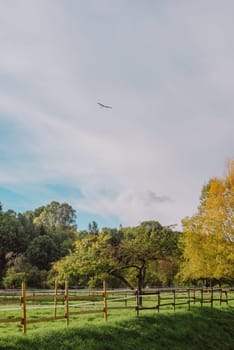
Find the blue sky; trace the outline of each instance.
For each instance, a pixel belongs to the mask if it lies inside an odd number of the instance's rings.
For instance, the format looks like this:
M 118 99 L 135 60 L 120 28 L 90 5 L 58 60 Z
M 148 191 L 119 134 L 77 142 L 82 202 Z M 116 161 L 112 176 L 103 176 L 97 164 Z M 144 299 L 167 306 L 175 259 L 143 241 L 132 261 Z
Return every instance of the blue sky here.
M 233 1 L 225 0 L 179 1 L 95 0 L 86 1 L 78 0 L 31 0 L 17 1 L 12 0 L 0 2 L 0 197 L 4 210 L 11 208 L 17 212 L 32 210 L 53 200 L 70 203 L 77 212 L 78 228 L 85 229 L 90 221 L 95 220 L 99 226 L 117 227 L 121 225 L 136 225 L 144 220 L 159 220 L 163 225 L 180 224 L 181 219 L 194 213 L 197 207 L 202 186 L 213 176 L 223 176 L 226 161 L 234 156 L 234 102 L 233 98 L 234 80 Z M 99 108 L 97 102 L 108 104 L 114 108 L 107 110 Z

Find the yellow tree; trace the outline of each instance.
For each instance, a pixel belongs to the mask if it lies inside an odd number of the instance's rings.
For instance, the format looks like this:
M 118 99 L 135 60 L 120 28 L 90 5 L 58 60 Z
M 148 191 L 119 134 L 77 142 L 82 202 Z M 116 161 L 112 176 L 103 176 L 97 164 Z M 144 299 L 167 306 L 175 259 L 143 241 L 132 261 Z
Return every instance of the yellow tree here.
M 197 213 L 190 218 L 186 218 L 182 221 L 183 227 L 183 234 L 181 240 L 181 244 L 183 248 L 183 260 L 179 275 L 185 280 L 189 279 L 218 280 L 234 280 L 234 186 L 234 160 L 230 160 L 228 164 L 225 176 L 222 178 L 212 178 L 207 185 L 203 187 L 200 206 Z

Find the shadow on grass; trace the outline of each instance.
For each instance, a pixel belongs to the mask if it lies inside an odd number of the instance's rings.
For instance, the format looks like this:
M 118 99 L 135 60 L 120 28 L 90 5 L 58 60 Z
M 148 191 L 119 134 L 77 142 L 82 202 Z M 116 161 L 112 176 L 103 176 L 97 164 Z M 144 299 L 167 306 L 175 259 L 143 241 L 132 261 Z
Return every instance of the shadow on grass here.
M 192 350 L 198 349 L 227 350 L 233 350 L 234 346 L 234 309 L 223 309 L 199 308 L 195 307 L 189 312 L 170 314 L 157 314 L 149 316 L 142 316 L 118 322 L 109 322 L 98 325 L 91 325 L 87 324 L 80 327 L 70 327 L 57 331 L 53 331 L 49 332 L 17 337 L 10 339 L 4 339 L 0 340 L 0 349 L 3 350 L 71 350 L 134 350 Z

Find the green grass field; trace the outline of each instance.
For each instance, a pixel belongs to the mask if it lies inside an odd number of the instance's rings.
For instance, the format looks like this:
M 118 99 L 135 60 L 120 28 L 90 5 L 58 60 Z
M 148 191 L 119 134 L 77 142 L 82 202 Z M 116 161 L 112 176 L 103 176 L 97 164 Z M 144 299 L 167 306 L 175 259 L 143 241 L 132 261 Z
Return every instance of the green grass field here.
M 9 350 L 61 350 L 65 349 L 80 350 L 113 350 L 117 349 L 132 350 L 172 350 L 176 349 L 181 350 L 209 349 L 218 350 L 233 350 L 234 330 L 234 310 L 230 307 L 217 308 L 203 307 L 194 307 L 189 311 L 179 311 L 175 313 L 166 311 L 158 314 L 151 312 L 145 313 L 138 317 L 134 315 L 113 315 L 108 322 L 104 321 L 101 315 L 94 315 L 80 319 L 74 320 L 69 327 L 65 327 L 60 321 L 41 324 L 37 324 L 38 328 L 34 328 L 26 335 L 17 332 L 13 335 L 12 333 L 0 338 L 0 349 Z
M 28 324 L 26 335 L 22 334 L 22 326 L 20 322 L 6 323 L 0 323 L 0 349 L 9 350 L 37 350 L 63 349 L 92 350 L 113 350 L 117 349 L 130 350 L 162 350 L 175 350 L 195 349 L 234 350 L 234 300 L 227 304 L 216 301 L 212 308 L 208 302 L 201 307 L 199 301 L 195 306 L 192 302 L 190 312 L 187 305 L 178 305 L 175 312 L 171 304 L 160 308 L 160 313 L 156 310 L 141 310 L 138 317 L 134 308 L 130 309 L 109 309 L 107 322 L 105 321 L 103 312 L 70 316 L 69 326 L 66 325 L 66 320 L 60 320 Z M 27 318 L 32 320 L 44 317 L 51 317 L 53 313 L 53 303 L 47 300 L 45 305 L 41 300 L 29 303 L 30 308 L 27 312 Z M 19 310 L 1 311 L 0 319 L 16 317 L 21 317 L 21 310 L 18 304 Z M 150 306 L 155 305 L 155 296 L 147 296 L 142 304 Z M 111 306 L 124 306 L 125 302 L 118 300 L 119 295 L 115 301 L 107 303 Z M 70 311 L 77 311 L 77 301 L 70 301 Z M 57 312 L 58 316 L 64 314 L 64 305 L 60 302 Z M 96 303 L 93 307 L 104 307 L 101 298 L 95 298 Z M 133 297 L 127 302 L 127 306 L 134 306 L 135 301 Z M 82 302 L 87 304 L 87 299 Z M 167 302 L 167 294 L 164 302 Z

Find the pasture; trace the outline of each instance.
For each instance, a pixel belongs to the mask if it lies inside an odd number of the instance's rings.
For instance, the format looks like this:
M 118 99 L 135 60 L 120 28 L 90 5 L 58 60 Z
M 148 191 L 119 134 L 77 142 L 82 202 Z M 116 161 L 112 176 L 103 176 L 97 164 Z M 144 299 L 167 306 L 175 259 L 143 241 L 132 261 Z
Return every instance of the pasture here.
M 113 291 L 105 288 L 101 291 L 81 291 L 65 290 L 44 291 L 13 291 L 0 295 L 0 349 L 71 349 L 136 349 L 222 349 L 233 349 L 234 310 L 233 290 L 207 289 L 167 289 L 147 290 L 140 296 L 136 291 L 123 290 Z M 21 294 L 25 292 L 25 304 Z M 141 296 L 142 303 L 138 302 Z M 23 315 L 26 322 L 24 324 Z M 25 330 L 27 334 L 23 334 Z

